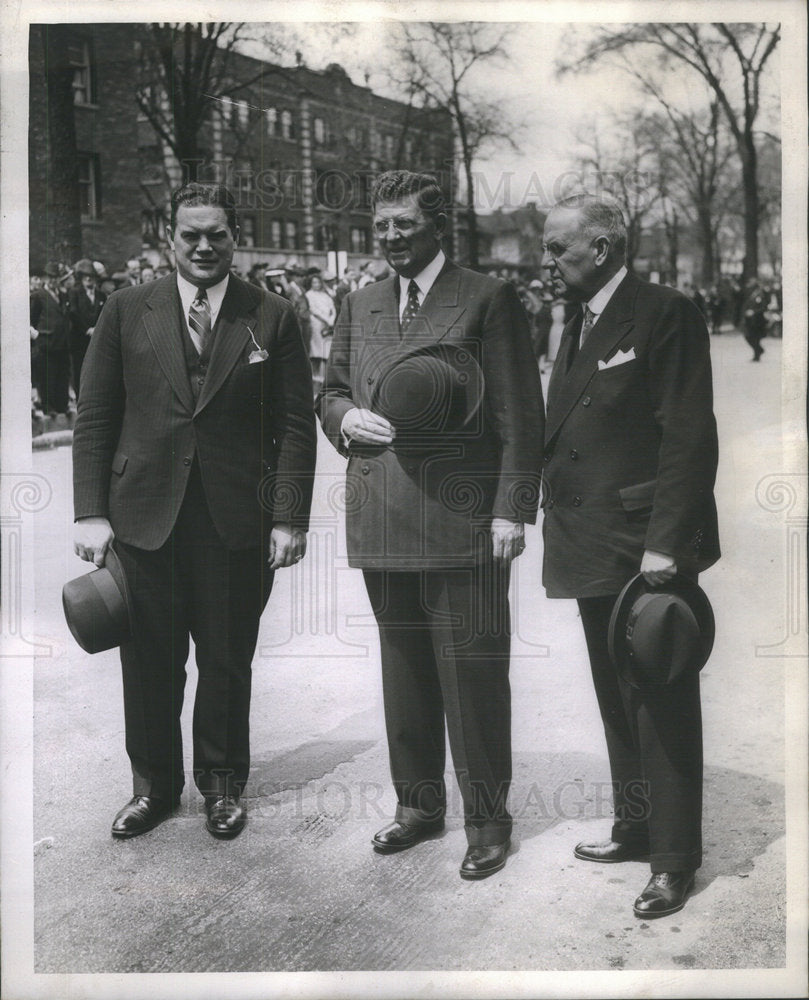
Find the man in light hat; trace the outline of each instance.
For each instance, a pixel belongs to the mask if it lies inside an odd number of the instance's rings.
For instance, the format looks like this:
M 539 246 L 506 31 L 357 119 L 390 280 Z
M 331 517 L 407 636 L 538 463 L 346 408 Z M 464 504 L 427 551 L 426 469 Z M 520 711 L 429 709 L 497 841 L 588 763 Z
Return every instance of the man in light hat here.
M 92 261 L 86 258 L 77 261 L 73 269 L 79 283 L 70 290 L 68 297 L 68 310 L 71 324 L 70 345 L 74 390 L 77 401 L 79 396 L 81 370 L 92 333 L 106 299 L 106 295 L 98 288 L 98 273 Z
M 544 409 L 537 367 L 531 353 L 526 316 L 513 285 L 459 267 L 446 258 L 441 247 L 447 219 L 442 192 L 433 176 L 393 170 L 379 176 L 373 191 L 374 229 L 394 276 L 349 293 L 343 301 L 318 410 L 325 433 L 348 462 L 346 526 L 350 566 L 361 568 L 379 628 L 387 736 L 397 805 L 394 821 L 372 837 L 377 853 L 405 851 L 443 828 L 447 796 L 444 780 L 446 726 L 463 804 L 468 849 L 460 867 L 461 878 L 480 879 L 497 873 L 506 863 L 512 824 L 507 801 L 511 777 L 508 591 L 510 564 L 524 549 L 524 524 L 535 521 Z M 449 429 L 429 430 L 435 417 L 455 407 L 443 394 L 454 395 L 462 409 Z M 408 406 L 423 399 L 423 422 Z
M 112 540 L 127 583 L 131 637 L 121 645 L 126 743 L 132 771 L 133 795 L 113 820 L 113 837 L 135 837 L 161 823 L 178 804 L 184 781 L 181 716 L 190 638 L 194 640 L 198 678 L 193 721 L 193 779 L 205 800 L 206 828 L 215 838 L 235 837 L 246 825 L 243 791 L 250 767 L 249 721 L 252 660 L 261 616 L 277 570 L 293 565 L 304 556 L 315 459 L 315 434 L 309 363 L 290 304 L 229 273 L 239 233 L 234 195 L 222 185 L 189 183 L 172 194 L 169 241 L 176 258 L 176 273 L 149 283 L 122 289 L 109 298 L 96 325 L 85 360 L 74 441 L 75 550 L 80 557 L 101 566 Z
M 609 654 L 609 625 L 618 596 L 639 572 L 648 586 L 662 587 L 679 575 L 692 579 L 720 557 L 713 488 L 717 463 L 717 433 L 713 414 L 709 335 L 702 315 L 691 301 L 674 289 L 642 282 L 625 267 L 626 230 L 619 207 L 583 195 L 563 201 L 552 209 L 545 222 L 543 252 L 555 295 L 580 303 L 581 308 L 565 327 L 549 386 L 543 477 L 544 537 L 544 585 L 550 598 L 577 598 L 605 732 L 613 782 L 614 824 L 607 842 L 578 844 L 574 856 L 588 862 L 609 863 L 649 858 L 653 877 L 635 903 L 635 915 L 646 918 L 675 912 L 683 906 L 701 861 L 702 744 L 698 660 L 671 682 L 635 685 L 619 674 Z

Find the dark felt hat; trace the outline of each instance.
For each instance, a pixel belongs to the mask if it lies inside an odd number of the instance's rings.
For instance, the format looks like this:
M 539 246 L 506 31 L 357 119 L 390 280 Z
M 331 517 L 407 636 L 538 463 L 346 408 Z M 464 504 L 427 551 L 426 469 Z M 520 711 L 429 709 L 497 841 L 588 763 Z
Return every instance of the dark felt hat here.
M 89 653 L 94 653 L 117 647 L 131 636 L 131 620 L 129 596 L 124 572 L 115 550 L 111 546 L 106 550 L 104 566 L 68 582 L 63 586 L 63 604 L 66 620 L 72 634 L 82 649 Z
M 706 664 L 714 643 L 715 625 L 712 607 L 703 590 L 693 581 L 678 575 L 662 586 L 652 588 L 639 573 L 624 587 L 613 609 L 609 626 L 608 645 L 610 656 L 620 676 L 635 687 L 670 684 L 687 671 L 698 672 Z
M 93 277 L 97 277 L 97 272 L 91 260 L 86 258 L 84 258 L 77 261 L 73 266 L 73 270 L 76 275 L 80 275 Z
M 48 277 L 59 277 L 62 272 L 59 263 L 54 261 L 48 261 L 43 272 Z
M 474 356 L 467 348 L 450 342 L 418 348 L 397 358 L 379 377 L 372 399 L 371 409 L 389 420 L 397 432 L 397 443 L 406 440 L 434 443 L 437 436 L 456 433 L 467 427 L 482 403 L 484 392 L 484 375 Z

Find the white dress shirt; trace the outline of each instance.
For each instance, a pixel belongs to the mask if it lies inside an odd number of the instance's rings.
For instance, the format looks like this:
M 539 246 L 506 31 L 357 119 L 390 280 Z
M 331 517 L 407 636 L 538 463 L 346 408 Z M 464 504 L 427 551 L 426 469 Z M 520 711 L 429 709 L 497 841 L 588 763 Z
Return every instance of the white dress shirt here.
M 596 323 L 616 290 L 628 272 L 626 267 L 622 266 L 616 273 L 586 304 L 593 316 L 593 326 Z M 579 347 L 582 346 L 580 338 Z
M 443 250 L 439 249 L 438 253 L 422 271 L 412 279 L 400 276 L 399 311 L 399 318 L 401 322 L 407 302 L 409 286 L 411 281 L 415 281 L 418 288 L 419 305 L 422 305 L 426 296 L 436 280 L 443 267 L 446 260 Z
M 183 314 L 189 334 L 195 346 L 199 352 L 201 346 L 198 341 L 198 335 L 189 325 L 188 320 L 190 308 L 198 293 L 199 288 L 183 277 L 178 272 L 176 276 L 178 289 L 180 296 L 183 310 Z M 230 275 L 228 275 L 218 283 L 206 289 L 211 315 L 211 331 L 213 331 L 227 288 Z

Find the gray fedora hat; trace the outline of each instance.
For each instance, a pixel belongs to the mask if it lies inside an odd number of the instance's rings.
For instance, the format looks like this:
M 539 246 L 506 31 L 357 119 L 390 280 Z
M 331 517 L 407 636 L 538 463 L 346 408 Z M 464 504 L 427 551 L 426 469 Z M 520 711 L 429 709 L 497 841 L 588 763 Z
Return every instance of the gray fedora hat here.
M 94 653 L 117 647 L 131 636 L 131 619 L 129 595 L 123 568 L 113 547 L 109 546 L 106 552 L 104 565 L 65 584 L 62 591 L 64 613 L 71 632 L 82 649 L 89 653 Z
M 706 663 L 714 644 L 715 622 L 712 607 L 706 595 L 696 582 L 679 575 L 660 587 L 651 587 L 639 573 L 624 588 L 613 607 L 608 634 L 608 646 L 610 657 L 620 676 L 634 687 L 671 684 L 687 671 L 699 672 Z

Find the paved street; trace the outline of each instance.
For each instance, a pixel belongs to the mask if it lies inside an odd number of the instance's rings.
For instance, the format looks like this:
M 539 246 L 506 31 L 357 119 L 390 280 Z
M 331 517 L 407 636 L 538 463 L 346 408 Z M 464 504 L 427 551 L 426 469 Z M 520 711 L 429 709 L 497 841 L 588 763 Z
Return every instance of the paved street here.
M 71 554 L 70 449 L 36 451 L 33 470 L 51 481 L 54 499 L 36 520 L 36 602 L 38 638 L 51 648 L 35 667 L 35 971 L 39 973 L 396 970 L 606 970 L 777 969 L 785 964 L 784 660 L 755 651 L 780 643 L 788 627 L 785 519 L 755 498 L 763 477 L 782 472 L 780 341 L 768 340 L 761 364 L 750 364 L 749 349 L 739 335 L 727 334 L 712 339 L 721 453 L 718 495 L 724 559 L 701 579 L 717 613 L 717 645 L 703 676 L 706 743 L 705 862 L 684 912 L 648 924 L 633 917 L 631 905 L 649 875 L 645 864 L 591 865 L 573 860 L 573 843 L 609 832 L 609 785 L 605 748 L 574 601 L 546 601 L 540 586 L 540 529 L 531 529 L 513 581 L 514 846 L 505 870 L 482 883 L 463 882 L 456 872 L 466 847 L 459 801 L 453 798 L 446 833 L 398 856 L 375 855 L 368 840 L 393 812 L 383 728 L 377 642 L 359 571 L 346 568 L 339 510 L 344 463 L 322 438 L 310 553 L 300 567 L 280 573 L 262 625 L 254 671 L 248 828 L 234 842 L 216 842 L 204 830 L 202 804 L 189 777 L 178 814 L 149 834 L 125 843 L 110 838 L 111 818 L 130 795 L 117 651 L 87 657 L 74 643 L 62 618 L 60 588 L 87 567 Z M 188 757 L 195 671 L 191 663 L 184 718 Z

